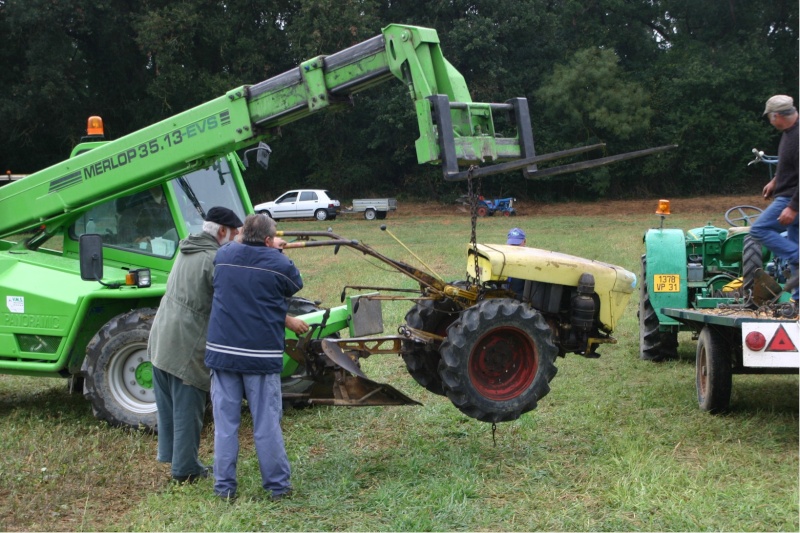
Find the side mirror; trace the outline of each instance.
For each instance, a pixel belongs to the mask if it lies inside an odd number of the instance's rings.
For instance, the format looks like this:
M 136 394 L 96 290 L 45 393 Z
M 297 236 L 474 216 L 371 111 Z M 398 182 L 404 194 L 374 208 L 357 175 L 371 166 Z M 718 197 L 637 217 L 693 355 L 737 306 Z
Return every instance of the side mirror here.
M 103 277 L 103 262 L 102 237 L 98 234 L 82 234 L 79 239 L 79 258 L 81 279 L 87 281 L 100 281 Z
M 256 161 L 264 170 L 268 170 L 269 160 L 271 149 L 265 142 L 260 142 L 257 148 L 246 150 L 244 154 L 243 161 L 245 168 L 249 167 L 248 155 L 252 152 L 256 150 Z

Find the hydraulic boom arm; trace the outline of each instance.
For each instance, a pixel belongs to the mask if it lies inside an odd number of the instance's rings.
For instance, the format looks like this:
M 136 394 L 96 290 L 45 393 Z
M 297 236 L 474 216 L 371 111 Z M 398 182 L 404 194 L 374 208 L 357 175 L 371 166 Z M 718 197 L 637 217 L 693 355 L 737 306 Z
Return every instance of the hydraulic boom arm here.
M 0 238 L 41 225 L 55 227 L 72 214 L 113 198 L 148 188 L 193 170 L 204 167 L 225 154 L 252 145 L 273 135 L 277 128 L 337 103 L 348 101 L 351 94 L 396 77 L 407 84 L 416 109 L 420 133 L 415 145 L 419 163 L 442 162 L 445 177 L 458 171 L 458 165 L 531 157 L 535 155 L 527 103 L 522 97 L 503 104 L 472 103 L 463 78 L 442 55 L 435 29 L 390 24 L 379 36 L 332 55 L 316 57 L 287 72 L 255 85 L 239 87 L 220 97 L 36 173 L 0 189 Z M 511 137 L 498 137 L 492 116 L 499 111 L 510 113 Z M 30 209 L 9 209 L 24 202 Z

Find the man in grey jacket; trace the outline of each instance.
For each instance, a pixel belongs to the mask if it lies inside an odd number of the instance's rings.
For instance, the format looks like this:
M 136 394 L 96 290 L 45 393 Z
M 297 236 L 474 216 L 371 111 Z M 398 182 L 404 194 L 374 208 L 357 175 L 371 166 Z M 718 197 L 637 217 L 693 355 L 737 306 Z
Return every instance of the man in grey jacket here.
M 204 363 L 206 338 L 213 294 L 214 259 L 219 248 L 236 237 L 243 221 L 231 210 L 224 207 L 213 207 L 207 213 L 202 233 L 190 235 L 179 243 L 179 252 L 168 279 L 166 290 L 154 320 L 148 343 L 148 351 L 153 367 L 153 381 L 156 398 L 158 425 L 158 444 L 157 461 L 170 463 L 173 481 L 192 483 L 208 476 L 208 469 L 198 460 L 199 446 L 207 395 L 210 388 L 210 374 Z

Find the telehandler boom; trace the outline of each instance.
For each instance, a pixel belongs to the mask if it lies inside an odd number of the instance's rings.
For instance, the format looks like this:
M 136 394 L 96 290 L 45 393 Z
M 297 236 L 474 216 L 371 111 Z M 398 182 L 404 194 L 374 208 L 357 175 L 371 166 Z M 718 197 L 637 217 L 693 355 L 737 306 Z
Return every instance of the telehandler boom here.
M 434 29 L 390 24 L 379 36 L 332 55 L 316 57 L 285 73 L 256 84 L 238 87 L 208 102 L 113 141 L 104 141 L 100 118 L 90 119 L 88 135 L 73 151 L 69 159 L 0 188 L 0 293 L 7 303 L 0 319 L 0 373 L 70 378 L 71 388 L 81 390 L 91 402 L 95 415 L 113 424 L 157 429 L 151 371 L 146 349 L 149 331 L 181 239 L 200 230 L 206 210 L 215 205 L 227 206 L 243 218 L 254 211 L 241 174 L 246 167 L 235 151 L 258 145 L 261 159 L 268 151 L 264 142 L 277 135 L 282 126 L 348 100 L 352 94 L 394 78 L 405 83 L 416 111 L 419 133 L 415 146 L 419 163 L 440 163 L 446 180 L 456 180 L 520 169 L 529 177 L 538 175 L 536 164 L 597 148 L 593 146 L 536 156 L 527 103 L 523 97 L 500 103 L 473 103 L 463 78 L 442 54 Z M 285 398 L 348 405 L 415 403 L 391 387 L 371 382 L 357 372 L 357 357 L 343 359 L 332 342 L 321 342 L 347 327 L 352 338 L 381 332 L 382 324 L 361 325 L 355 296 L 346 305 L 322 311 L 303 299 L 293 301 L 291 310 L 313 325 L 313 336 L 297 340 L 289 330 L 283 373 Z M 424 337 L 432 315 L 473 306 L 485 292 L 481 284 L 501 284 L 509 274 L 536 282 L 533 273 L 526 278 L 522 263 L 503 268 L 496 257 L 513 257 L 512 251 L 472 246 L 473 285 L 430 284 L 425 273 L 416 273 L 424 297 L 439 303 L 410 312 L 414 324 L 402 349 L 412 375 L 424 385 L 430 378 L 456 395 L 458 339 L 448 339 L 443 379 L 436 375 L 437 355 L 427 367 L 424 358 L 444 337 Z M 567 281 L 526 286 L 525 301 L 542 301 L 544 288 L 550 312 L 561 315 L 560 342 L 548 354 L 573 350 L 593 354 L 597 342 L 604 342 L 612 324 L 591 324 L 592 316 L 584 316 L 577 329 L 569 326 L 569 300 L 577 285 L 584 315 L 606 316 L 609 310 L 599 304 L 621 287 L 616 306 L 633 290 L 627 273 L 609 269 L 609 292 L 587 308 L 594 285 L 579 286 L 580 269 Z M 511 420 L 533 407 L 555 370 L 548 364 L 544 384 L 535 363 L 511 384 L 529 397 L 520 407 L 504 408 L 515 401 L 517 393 L 493 393 L 489 376 L 476 390 L 493 398 L 478 409 L 471 404 L 458 406 L 468 415 L 487 421 Z M 522 328 L 519 348 L 513 348 L 514 364 L 528 364 L 527 353 L 536 347 Z M 532 312 L 506 301 L 503 310 L 528 319 Z M 536 315 L 537 339 L 549 334 L 543 317 Z M 659 148 L 613 157 L 617 160 L 655 153 Z M 580 165 L 585 168 L 610 162 L 607 158 Z M 491 365 L 487 358 L 476 368 L 487 371 Z M 523 391 L 536 378 L 536 390 Z M 404 272 L 414 271 L 397 263 Z

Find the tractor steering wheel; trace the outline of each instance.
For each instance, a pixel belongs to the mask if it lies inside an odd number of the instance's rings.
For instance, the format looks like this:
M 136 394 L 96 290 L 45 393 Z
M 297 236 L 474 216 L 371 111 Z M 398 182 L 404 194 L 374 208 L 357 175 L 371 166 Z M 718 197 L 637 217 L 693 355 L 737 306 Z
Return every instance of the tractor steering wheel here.
M 751 226 L 753 223 L 763 211 L 757 207 L 749 205 L 739 205 L 731 208 L 727 210 L 724 216 L 725 220 L 730 226 L 737 227 Z M 733 216 L 736 214 L 741 215 L 737 217 Z

